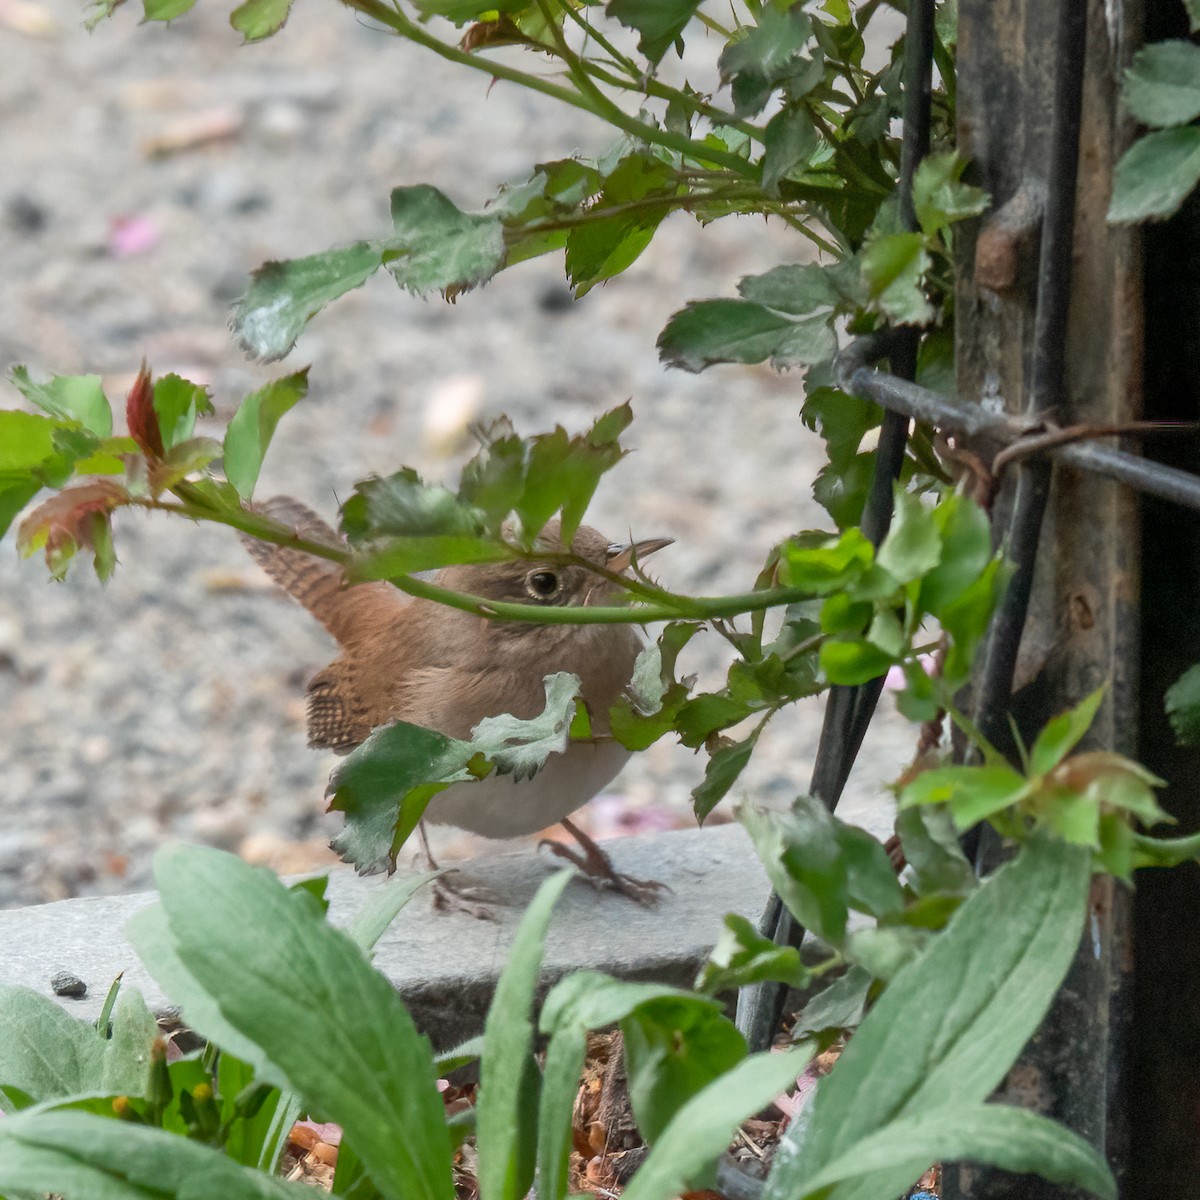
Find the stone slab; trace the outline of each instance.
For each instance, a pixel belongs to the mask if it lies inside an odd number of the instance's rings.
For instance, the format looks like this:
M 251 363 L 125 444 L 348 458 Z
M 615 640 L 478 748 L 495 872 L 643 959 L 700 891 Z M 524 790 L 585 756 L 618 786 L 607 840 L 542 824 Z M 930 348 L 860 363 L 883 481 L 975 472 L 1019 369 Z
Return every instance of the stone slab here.
M 620 895 L 598 892 L 583 879 L 571 883 L 555 911 L 544 959 L 543 987 L 574 969 L 593 968 L 628 979 L 652 980 L 687 986 L 718 935 L 724 914 L 735 911 L 757 921 L 769 895 L 769 883 L 741 826 L 731 825 L 615 839 L 606 846 L 617 868 L 635 877 L 656 879 L 669 886 L 656 908 L 645 908 Z M 461 865 L 465 881 L 487 889 L 494 897 L 492 921 L 433 910 L 427 891 L 416 894 L 376 947 L 375 962 L 403 995 L 418 1024 L 441 1049 L 478 1033 L 517 923 L 534 892 L 558 861 L 545 851 L 528 850 L 485 856 Z M 94 1020 L 113 977 L 123 970 L 125 983 L 141 989 L 153 1011 L 163 1012 L 170 1002 L 140 963 L 123 935 L 131 915 L 155 901 L 152 893 L 116 897 L 77 899 L 0 913 L 0 983 L 22 985 L 53 998 L 49 980 L 59 971 L 69 971 L 88 984 L 84 999 L 55 998 L 73 1015 Z M 362 878 L 348 868 L 331 871 L 328 892 L 332 922 L 344 926 L 387 881 L 377 877 Z

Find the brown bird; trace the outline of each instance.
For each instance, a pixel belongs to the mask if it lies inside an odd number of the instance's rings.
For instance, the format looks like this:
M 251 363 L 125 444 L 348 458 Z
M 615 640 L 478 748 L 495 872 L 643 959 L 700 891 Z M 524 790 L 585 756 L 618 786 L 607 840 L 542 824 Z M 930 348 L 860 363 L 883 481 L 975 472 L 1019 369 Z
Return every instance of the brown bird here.
M 560 821 L 581 845 L 582 853 L 547 842 L 594 879 L 646 903 L 660 885 L 619 875 L 601 849 L 567 818 L 617 775 L 629 753 L 610 737 L 609 711 L 629 682 L 642 641 L 628 624 L 550 625 L 490 619 L 423 599 L 411 599 L 385 581 L 346 585 L 336 563 L 243 536 L 245 546 L 270 577 L 315 615 L 341 646 L 342 654 L 308 684 L 308 744 L 345 754 L 362 743 L 374 729 L 401 719 L 465 741 L 482 718 L 508 713 L 527 720 L 540 714 L 545 704 L 544 676 L 561 670 L 578 675 L 595 741 L 572 741 L 564 754 L 553 754 L 530 780 L 492 775 L 481 781 L 454 785 L 435 795 L 424 818 L 497 839 L 527 835 Z M 435 575 L 438 585 L 490 599 L 548 606 L 603 604 L 611 601 L 617 586 L 582 564 L 519 560 L 449 567 Z M 584 561 L 618 574 L 671 541 L 664 538 L 617 546 L 591 527 L 579 527 L 570 550 Z M 275 497 L 256 508 L 308 540 L 341 547 L 340 536 L 307 507 L 288 497 Z M 562 551 L 557 522 L 551 522 L 539 541 L 547 550 Z

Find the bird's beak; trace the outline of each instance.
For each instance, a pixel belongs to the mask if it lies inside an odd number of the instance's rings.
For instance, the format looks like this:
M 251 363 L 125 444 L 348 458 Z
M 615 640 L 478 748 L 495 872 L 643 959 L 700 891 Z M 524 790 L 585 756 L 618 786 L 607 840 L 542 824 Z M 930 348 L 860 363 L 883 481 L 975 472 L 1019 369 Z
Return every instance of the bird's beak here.
M 634 562 L 639 562 L 655 552 L 674 543 L 674 538 L 653 538 L 630 544 L 609 544 L 606 566 L 608 570 L 618 574 L 625 572 Z

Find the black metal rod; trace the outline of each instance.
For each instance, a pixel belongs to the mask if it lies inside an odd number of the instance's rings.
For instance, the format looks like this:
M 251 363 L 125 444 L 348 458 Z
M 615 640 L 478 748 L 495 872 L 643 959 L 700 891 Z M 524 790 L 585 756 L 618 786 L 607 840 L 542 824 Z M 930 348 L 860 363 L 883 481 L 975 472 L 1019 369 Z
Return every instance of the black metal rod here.
M 1024 421 L 971 405 L 887 373 L 857 365 L 841 384 L 843 389 L 927 425 L 964 438 L 992 440 L 1010 446 L 1028 434 Z M 1200 476 L 1124 451 L 1090 442 L 1048 446 L 1037 452 L 1075 469 L 1107 477 L 1148 495 L 1152 495 L 1187 508 L 1200 510 Z
M 915 170 L 929 149 L 934 31 L 934 0 L 911 0 L 906 29 L 902 160 L 899 193 L 901 217 L 908 229 L 917 228 L 911 191 Z M 833 686 L 828 698 L 809 792 L 833 810 L 838 802 L 882 689 L 882 679 L 857 687 Z M 891 410 L 885 414 L 877 448 L 876 463 L 861 525 L 865 535 L 877 546 L 886 534 L 892 517 L 894 484 L 900 473 L 908 437 L 909 419 Z M 738 996 L 737 1023 L 752 1050 L 763 1050 L 770 1046 L 783 1014 L 787 988 L 777 983 L 765 983 L 742 989 Z M 805 932 L 773 892 L 760 925 L 762 933 L 780 945 L 801 946 Z M 920 332 L 915 329 L 896 330 L 888 350 L 896 374 L 914 378 Z

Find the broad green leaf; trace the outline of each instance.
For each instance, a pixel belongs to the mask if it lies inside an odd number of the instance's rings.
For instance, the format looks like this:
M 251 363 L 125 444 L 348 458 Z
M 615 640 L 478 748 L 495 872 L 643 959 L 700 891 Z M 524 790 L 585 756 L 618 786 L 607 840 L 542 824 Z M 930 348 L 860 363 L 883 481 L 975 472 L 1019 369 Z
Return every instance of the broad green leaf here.
M 429 1043 L 418 1032 L 390 982 L 371 967 L 362 950 L 346 934 L 328 925 L 319 907 L 307 893 L 290 891 L 269 871 L 248 866 L 230 855 L 200 847 L 170 846 L 155 857 L 156 879 L 174 950 L 189 977 L 164 979 L 191 1026 L 212 1040 L 222 1041 L 207 1024 L 214 1005 L 220 1011 L 218 1025 L 233 1027 L 306 1103 L 340 1124 L 388 1200 L 452 1200 L 451 1149 Z M 131 929 L 137 945 L 137 918 Z
M 128 988 L 121 991 L 114 1010 L 112 1036 L 105 1037 L 90 1023 L 68 1015 L 56 1002 L 26 988 L 0 985 L 0 1098 L 5 1089 L 18 1089 L 35 1102 L 90 1096 L 145 1095 L 151 1044 L 157 1036 L 156 1025 L 139 993 Z
M 625 1200 L 668 1200 L 707 1184 L 712 1167 L 735 1135 L 742 1122 L 791 1087 L 813 1052 L 809 1046 L 750 1056 L 708 1085 L 680 1108 L 622 1194 Z
M 1030 774 L 1035 776 L 1047 773 L 1060 763 L 1077 745 L 1091 726 L 1107 691 L 1107 686 L 1101 686 L 1074 707 L 1060 714 L 1047 723 L 1040 732 L 1030 752 Z
M 1141 123 L 1154 127 L 1166 127 L 1186 124 L 1200 115 L 1200 47 L 1183 40 L 1168 40 L 1143 47 L 1134 58 L 1130 68 L 1125 74 L 1121 99 L 1129 112 Z
M 102 439 L 112 434 L 112 413 L 98 375 L 76 376 L 54 376 L 45 384 L 33 382 L 26 367 L 17 366 L 12 369 L 10 377 L 14 385 L 27 400 L 52 416 L 78 423 Z
M 742 741 L 719 747 L 710 757 L 706 767 L 703 781 L 694 788 L 691 794 L 693 806 L 698 822 L 702 823 L 715 807 L 729 792 L 749 762 L 757 741 L 757 731 L 749 737 Z
M 932 1162 L 967 1161 L 992 1165 L 1017 1175 L 1035 1174 L 1053 1183 L 1076 1186 L 1103 1200 L 1117 1200 L 1116 1183 L 1102 1155 L 1073 1131 L 1036 1113 L 1018 1107 L 999 1104 L 947 1105 L 895 1122 L 864 1138 L 801 1185 L 794 1198 L 824 1196 L 829 1186 L 901 1167 L 919 1157 Z
M 744 277 L 739 281 L 738 290 L 743 299 L 795 317 L 805 316 L 820 310 L 830 310 L 838 304 L 840 295 L 829 268 L 814 263 L 781 265 L 761 275 Z M 865 403 L 849 397 L 844 397 L 849 403 Z
M 9 481 L 0 474 L 0 538 L 6 533 L 13 520 L 22 512 L 29 502 L 40 490 L 42 485 L 38 480 L 19 478 Z
M 439 189 L 426 185 L 393 189 L 391 197 L 392 234 L 383 252 L 382 261 L 400 285 L 419 296 L 435 289 L 454 294 L 482 284 L 492 277 L 503 264 L 505 252 L 501 219 L 494 214 L 480 215 L 461 212 Z
M 491 14 L 498 12 L 512 12 L 524 7 L 526 0 L 417 0 L 416 6 L 424 18 L 432 16 L 441 16 L 460 26 L 468 21 L 485 19 Z
M 801 534 L 781 546 L 779 574 L 781 584 L 817 595 L 823 595 L 847 588 L 859 579 L 874 561 L 874 547 L 858 528 L 851 528 L 836 539 L 822 534 Z
M 910 871 L 909 881 L 915 892 L 922 896 L 937 893 L 964 893 L 974 888 L 977 882 L 973 869 L 963 853 L 953 821 L 947 808 L 930 804 L 922 804 L 903 809 L 896 817 L 896 828 Z
M 1026 778 L 1005 764 L 974 766 L 952 766 L 935 768 L 923 772 L 902 790 L 899 800 L 901 809 L 920 804 L 948 804 L 957 829 L 963 830 L 1014 803 L 1028 792 L 1029 786 Z
M 929 323 L 934 318 L 934 311 L 924 293 L 923 280 L 932 263 L 921 233 L 897 233 L 876 237 L 868 243 L 861 255 L 861 267 L 872 298 L 887 317 L 897 323 L 921 325 Z
M 982 213 L 988 205 L 988 196 L 981 189 L 961 183 L 961 179 L 967 161 L 954 152 L 926 156 L 916 168 L 913 183 L 913 206 L 922 231 L 929 236 L 937 235 L 945 226 Z
M 761 110 L 778 84 L 797 75 L 806 76 L 812 61 L 801 56 L 813 31 L 813 20 L 796 6 L 781 11 L 773 5 L 763 5 L 757 12 L 757 25 L 729 42 L 721 54 L 718 65 L 723 81 L 731 82 L 736 115 L 749 116 Z M 808 89 L 803 84 L 794 90 L 796 99 Z
M 998 556 L 990 561 L 978 578 L 936 614 L 944 630 L 953 640 L 943 664 L 943 679 L 953 688 L 961 685 L 969 674 L 976 649 L 986 633 L 991 617 L 1007 583 L 1010 571 L 1006 563 Z
M 157 419 L 164 450 L 169 452 L 174 446 L 192 439 L 197 415 L 210 415 L 214 412 L 207 387 L 192 383 L 175 374 L 168 374 L 155 380 L 153 386 L 152 403 Z
M 818 387 L 808 392 L 801 414 L 804 424 L 824 438 L 830 463 L 840 465 L 854 458 L 866 433 L 879 425 L 882 419 L 882 409 L 870 402 L 847 394 L 833 387 Z
M 25 471 L 41 464 L 55 453 L 54 434 L 59 427 L 57 422 L 50 417 L 18 411 L 0 411 L 0 471 L 7 472 Z
M 1108 215 L 1109 222 L 1129 224 L 1150 220 L 1161 220 L 1173 215 L 1200 180 L 1200 127 L 1190 126 L 1154 131 L 1143 136 L 1126 151 L 1115 168 L 1113 190 Z
M 692 302 L 673 315 L 659 335 L 657 344 L 662 362 L 695 373 L 718 362 L 755 363 L 769 360 L 774 366 L 782 367 L 821 362 L 830 359 L 837 347 L 827 312 L 795 319 L 746 300 L 719 299 Z
M 170 21 L 187 12 L 194 6 L 196 0 L 144 0 L 144 14 L 146 20 Z
M 764 936 L 744 917 L 737 914 L 727 914 L 717 942 L 701 969 L 696 982 L 697 990 L 712 994 L 766 981 L 780 981 L 794 988 L 806 987 L 811 977 L 795 947 L 778 945 Z
M 639 33 L 638 49 L 653 64 L 657 64 L 671 45 L 677 40 L 699 5 L 699 0 L 609 0 L 605 14 Z
M 538 1069 L 534 1057 L 534 998 L 538 987 L 545 942 L 553 908 L 575 872 L 563 870 L 544 882 L 521 920 L 497 985 L 485 1026 L 477 1116 L 478 1181 L 481 1200 L 523 1200 L 534 1179 L 537 1132 Z
M 351 543 L 389 537 L 409 538 L 434 536 L 477 537 L 484 532 L 483 514 L 440 485 L 426 484 L 413 469 L 405 467 L 391 476 L 370 478 L 355 485 L 355 492 L 342 507 L 341 528 Z
M 473 728 L 471 746 L 473 752 L 484 752 L 500 774 L 510 775 L 518 782 L 533 777 L 544 763 L 549 754 L 565 752 L 580 685 L 579 677 L 568 672 L 559 672 L 545 677 L 545 709 L 538 718 L 520 719 L 507 714 L 483 719 Z
M 381 248 L 379 244 L 361 241 L 352 245 L 293 260 L 267 262 L 252 273 L 250 287 L 234 304 L 231 322 L 234 333 L 245 350 L 254 357 L 266 361 L 282 358 L 291 350 L 309 320 L 324 307 L 347 292 L 361 286 L 381 265 Z
M 918 609 L 939 617 L 948 605 L 955 601 L 981 576 L 992 557 L 990 524 L 987 515 L 979 505 L 955 492 L 943 497 L 932 513 L 942 544 L 940 561 L 922 577 L 918 599 Z
M 290 12 L 292 0 L 246 0 L 230 14 L 230 23 L 233 28 L 242 34 L 246 42 L 254 42 L 276 34 L 286 22 Z
M 876 562 L 901 584 L 916 579 L 938 565 L 942 557 L 942 541 L 933 511 L 921 502 L 920 498 L 897 486 L 894 501 L 894 516 L 890 527 L 876 555 Z
M 829 682 L 835 684 L 852 686 L 864 683 L 885 674 L 895 662 L 895 658 L 870 642 L 862 640 L 828 639 L 821 645 L 819 653 L 820 668 Z
M 272 382 L 246 397 L 229 423 L 224 440 L 224 468 L 227 478 L 244 500 L 252 495 L 266 453 L 278 422 L 308 391 L 308 367 L 291 375 Z
M 808 162 L 819 144 L 819 136 L 807 109 L 785 107 L 769 121 L 765 131 L 762 173 L 762 187 L 767 194 L 776 194 L 778 182 L 796 168 Z
M 969 897 L 923 955 L 899 974 L 880 997 L 817 1092 L 809 1122 L 789 1128 L 764 1193 L 764 1200 L 782 1200 L 810 1193 L 810 1180 L 901 1120 L 921 1120 L 937 1110 L 978 1105 L 994 1090 L 1040 1023 L 1075 956 L 1086 915 L 1090 857 L 1087 850 L 1036 837 L 1025 844 L 1016 860 L 1000 869 Z M 926 1148 L 914 1146 L 912 1154 L 867 1176 L 872 1195 L 897 1195 L 933 1162 Z M 830 1197 L 853 1194 L 835 1187 Z
M 917 958 L 933 935 L 930 930 L 903 925 L 893 926 L 878 926 L 852 930 L 848 935 L 844 952 L 847 960 L 865 969 L 875 980 L 890 981 L 902 969 Z
M 677 995 L 648 1000 L 620 1020 L 625 1051 L 630 1099 L 639 1130 L 648 1143 L 655 1144 L 686 1102 L 746 1058 L 746 1041 L 714 1000 L 692 995 Z
M 195 1200 L 201 1197 L 219 1197 L 223 1200 L 305 1200 L 313 1190 L 304 1184 L 291 1184 L 234 1162 L 216 1149 L 162 1130 L 81 1112 L 58 1111 L 25 1113 L 0 1121 L 0 1186 L 9 1194 L 59 1194 L 69 1200 Z
M 1200 664 L 1189 668 L 1167 691 L 1164 700 L 1166 711 L 1177 740 L 1182 745 L 1189 746 L 1200 744 Z
M 862 967 L 851 965 L 844 973 L 807 1003 L 798 1015 L 790 1035 L 795 1041 L 807 1035 L 835 1029 L 844 1030 L 856 1028 L 862 1020 L 869 993 L 874 983 L 873 976 Z

